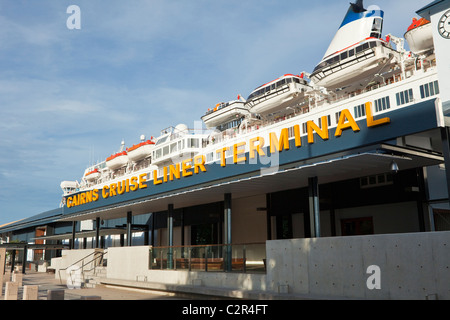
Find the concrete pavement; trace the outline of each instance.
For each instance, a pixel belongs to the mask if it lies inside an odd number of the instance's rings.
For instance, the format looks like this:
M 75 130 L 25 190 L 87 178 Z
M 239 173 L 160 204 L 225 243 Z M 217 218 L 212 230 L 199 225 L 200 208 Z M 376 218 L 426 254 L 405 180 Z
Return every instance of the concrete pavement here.
M 61 283 L 57 278 L 56 280 L 54 274 L 27 271 L 27 273 L 23 275 L 23 285 L 38 285 L 38 300 L 47 300 L 48 290 L 64 290 L 64 300 L 74 300 L 93 299 L 95 298 L 103 300 L 172 300 L 189 299 L 185 297 L 182 298 L 171 293 L 162 292 L 147 290 L 114 288 L 104 285 L 98 285 L 94 288 L 69 289 L 64 281 Z M 23 287 L 19 287 L 18 299 L 22 301 Z M 3 290 L 1 300 L 4 300 L 5 285 L 3 285 Z

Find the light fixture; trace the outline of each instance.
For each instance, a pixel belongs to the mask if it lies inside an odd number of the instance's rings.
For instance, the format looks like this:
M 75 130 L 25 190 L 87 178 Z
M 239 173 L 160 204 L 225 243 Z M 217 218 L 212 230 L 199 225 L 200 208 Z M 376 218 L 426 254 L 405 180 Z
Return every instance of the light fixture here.
M 396 173 L 398 172 L 399 168 L 397 163 L 393 160 L 392 162 L 391 160 L 390 167 L 390 171 Z

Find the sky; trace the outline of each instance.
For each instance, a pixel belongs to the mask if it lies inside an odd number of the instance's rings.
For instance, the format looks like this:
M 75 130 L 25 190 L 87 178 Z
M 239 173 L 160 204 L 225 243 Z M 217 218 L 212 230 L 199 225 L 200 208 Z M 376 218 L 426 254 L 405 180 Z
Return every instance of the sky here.
M 316 1 L 296 0 L 130 0 L 0 0 L 0 225 L 32 216 L 59 207 L 62 195 L 60 183 L 65 180 L 80 181 L 86 167 L 102 160 L 119 150 L 122 139 L 127 146 L 139 143 L 141 134 L 157 137 L 164 128 L 183 123 L 193 128 L 207 109 L 220 102 L 234 100 L 238 94 L 246 97 L 257 87 L 287 73 L 311 72 L 323 56 L 349 7 L 349 0 Z M 402 37 L 417 11 L 432 0 L 365 0 L 364 6 L 377 5 L 385 12 L 383 35 L 390 33 Z M 69 10 L 72 5 L 78 6 L 80 12 Z

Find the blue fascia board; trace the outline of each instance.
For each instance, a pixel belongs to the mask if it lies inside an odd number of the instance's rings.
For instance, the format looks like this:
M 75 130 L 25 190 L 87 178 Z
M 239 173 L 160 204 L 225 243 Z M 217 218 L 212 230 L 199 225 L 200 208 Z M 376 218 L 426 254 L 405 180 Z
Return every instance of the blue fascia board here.
M 290 149 L 278 152 L 278 162 L 280 166 L 334 154 L 391 140 L 400 137 L 438 128 L 438 117 L 436 113 L 435 98 L 407 107 L 393 110 L 376 117 L 389 117 L 391 121 L 387 124 L 375 127 L 367 127 L 365 118 L 356 122 L 361 130 L 355 133 L 350 129 L 344 131 L 340 137 L 334 137 L 335 128 L 329 128 L 329 140 L 323 140 L 315 134 L 315 143 L 308 144 L 306 135 L 302 137 L 301 147 L 296 147 L 294 139 L 290 140 Z M 101 189 L 97 201 L 69 208 L 65 207 L 63 211 L 63 216 L 67 215 L 87 213 L 92 210 L 126 204 L 128 202 L 140 201 L 168 195 L 184 190 L 204 185 L 213 185 L 245 175 L 250 176 L 258 176 L 261 169 L 270 166 L 261 164 L 261 160 L 254 164 L 249 164 L 249 157 L 247 152 L 247 162 L 235 164 L 231 163 L 222 168 L 219 163 L 206 164 L 207 171 L 187 177 L 154 186 L 152 181 L 147 181 L 148 187 L 104 199 L 101 195 Z M 271 156 L 267 146 L 264 150 L 268 158 Z

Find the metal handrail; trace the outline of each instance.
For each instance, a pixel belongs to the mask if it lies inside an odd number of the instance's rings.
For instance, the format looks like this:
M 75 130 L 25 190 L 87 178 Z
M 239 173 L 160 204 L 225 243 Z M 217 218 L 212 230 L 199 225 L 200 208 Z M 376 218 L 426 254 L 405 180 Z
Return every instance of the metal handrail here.
M 60 283 L 62 284 L 61 274 L 61 270 L 66 270 L 82 261 L 83 261 L 83 265 L 82 263 L 81 268 L 82 272 L 84 272 L 83 267 L 84 269 L 84 266 L 95 261 L 96 260 L 100 258 L 103 259 L 104 256 L 107 252 L 107 250 L 102 252 L 96 251 L 95 251 L 80 259 L 70 265 L 65 268 L 62 268 L 58 270 L 59 280 L 60 278 Z M 84 260 L 90 256 L 97 254 L 98 254 L 98 256 L 93 258 L 93 259 L 85 263 Z M 90 271 L 96 268 L 98 266 L 97 265 L 92 268 L 85 271 Z M 72 274 L 69 275 L 72 276 Z

